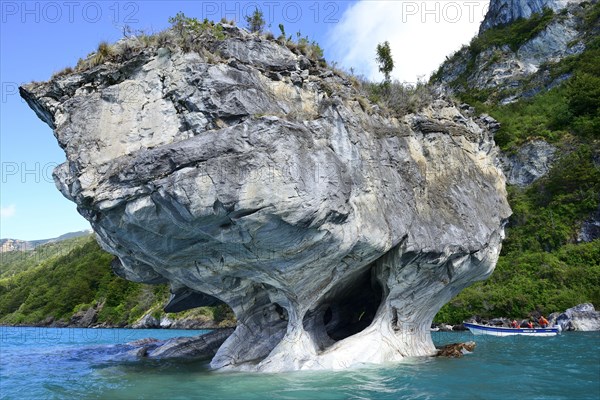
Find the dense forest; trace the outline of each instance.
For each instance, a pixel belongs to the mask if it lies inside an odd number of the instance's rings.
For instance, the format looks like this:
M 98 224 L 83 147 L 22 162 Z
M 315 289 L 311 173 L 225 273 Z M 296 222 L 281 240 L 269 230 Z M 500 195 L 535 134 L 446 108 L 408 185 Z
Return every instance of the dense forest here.
M 99 325 L 112 326 L 124 326 L 131 325 L 147 313 L 160 320 L 165 314 L 162 309 L 169 297 L 168 285 L 158 285 L 154 286 L 134 283 L 123 279 L 115 275 L 110 268 L 110 263 L 114 257 L 101 249 L 96 242 L 93 236 L 88 236 L 40 246 L 31 251 L 20 251 L 0 253 L 0 270 L 5 277 L 5 271 L 11 271 L 11 276 L 0 279 L 0 324 L 50 324 L 56 322 L 69 323 L 74 315 L 92 308 L 98 309 L 95 323 Z M 179 319 L 188 317 L 202 319 L 210 326 L 217 326 L 231 322 L 233 318 L 230 310 L 220 307 L 203 307 L 185 312 L 170 314 L 170 319 Z

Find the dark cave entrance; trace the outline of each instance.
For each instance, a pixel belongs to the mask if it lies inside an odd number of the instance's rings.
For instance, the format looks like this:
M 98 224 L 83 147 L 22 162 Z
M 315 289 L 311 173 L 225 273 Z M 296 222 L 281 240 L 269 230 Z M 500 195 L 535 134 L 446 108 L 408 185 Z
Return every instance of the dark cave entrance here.
M 319 303 L 304 316 L 303 327 L 312 337 L 321 350 L 328 348 L 336 342 L 361 332 L 371 324 L 383 299 L 383 289 L 372 273 L 372 267 L 363 272 L 349 278 L 345 282 L 341 282 L 321 299 Z

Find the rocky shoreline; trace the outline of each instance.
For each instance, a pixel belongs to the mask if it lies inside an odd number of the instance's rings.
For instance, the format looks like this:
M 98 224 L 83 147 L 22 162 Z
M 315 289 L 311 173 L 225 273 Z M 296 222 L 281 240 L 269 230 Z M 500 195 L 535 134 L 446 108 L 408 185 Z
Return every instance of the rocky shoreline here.
M 18 327 L 57 328 L 79 328 L 102 329 L 169 329 L 192 330 L 211 329 L 209 330 L 220 329 L 225 329 L 230 327 L 217 324 L 206 324 L 202 321 L 186 320 L 178 321 L 169 326 L 138 326 L 134 324 L 110 324 L 104 323 L 85 326 L 62 321 L 54 321 L 49 323 L 45 321 L 37 322 L 39 323 L 17 324 L 12 324 L 0 323 L 0 327 Z
M 208 317 L 197 317 L 169 318 L 169 316 L 161 315 L 158 319 L 149 312 L 132 324 L 124 323 L 112 324 L 105 322 L 97 323 L 97 314 L 98 310 L 94 308 L 87 309 L 74 314 L 69 321 L 61 320 L 56 320 L 50 317 L 36 323 L 16 324 L 12 324 L 0 323 L 0 326 L 23 327 L 71 328 L 104 328 L 109 329 L 113 328 L 136 329 L 179 329 L 183 330 L 216 329 L 230 328 L 235 327 L 235 321 L 230 320 L 216 321 Z
M 235 326 L 223 326 L 223 324 L 211 324 L 204 320 L 189 318 L 174 321 L 165 316 L 159 320 L 149 313 L 133 324 L 125 324 L 114 326 L 106 324 L 98 324 L 86 326 L 81 326 L 82 319 L 76 320 L 77 324 L 45 320 L 42 324 L 27 325 L 37 327 L 104 328 L 155 329 L 208 329 L 212 331 L 201 335 L 177 337 L 165 340 L 159 340 L 151 337 L 113 346 L 110 350 L 115 357 L 133 360 L 142 358 L 159 359 L 192 359 L 197 361 L 210 360 L 216 355 L 220 348 L 234 333 Z M 549 316 L 550 325 L 559 324 L 564 331 L 600 331 L 600 312 L 596 311 L 591 303 L 584 303 L 571 308 L 562 313 L 554 313 Z M 471 341 L 464 343 L 451 343 L 438 347 L 432 355 L 438 357 L 459 358 L 474 351 L 477 343 Z M 509 326 L 511 319 L 507 318 L 496 318 L 488 320 L 477 317 L 472 317 L 467 321 L 499 326 Z M 432 324 L 431 330 L 446 332 L 456 332 L 468 330 L 462 324 L 454 325 L 442 324 Z M 105 346 L 86 348 L 81 351 L 107 351 Z
M 568 309 L 563 312 L 555 312 L 550 314 L 547 318 L 550 326 L 559 325 L 563 331 L 600 331 L 600 311 L 596 311 L 592 303 L 583 303 Z M 485 319 L 477 316 L 473 316 L 464 322 L 471 322 L 494 326 L 500 326 L 509 327 L 514 318 L 501 317 L 490 319 Z M 432 330 L 445 332 L 456 331 L 463 331 L 467 330 L 462 323 L 454 325 L 444 323 L 432 324 Z M 524 319 L 516 318 L 518 324 L 524 327 L 529 320 L 529 318 Z M 539 317 L 539 313 L 532 313 L 531 316 L 535 324 Z
M 148 329 L 173 329 L 190 330 L 209 329 L 214 330 L 229 329 L 235 327 L 235 321 L 222 321 L 218 323 L 216 321 L 204 318 L 192 318 L 172 319 L 167 316 L 157 318 L 148 313 L 133 324 L 121 324 L 93 323 L 94 319 L 84 318 L 78 318 L 76 313 L 69 322 L 55 320 L 48 318 L 38 323 L 32 324 L 0 324 L 0 326 L 17 327 L 78 328 L 101 328 Z M 550 325 L 560 325 L 563 331 L 600 331 L 600 311 L 596 311 L 592 303 L 583 303 L 568 309 L 563 312 L 557 312 L 550 314 L 548 318 Z M 502 317 L 490 319 L 485 319 L 474 315 L 465 322 L 474 322 L 494 326 L 504 326 L 508 327 L 514 318 Z M 450 332 L 457 332 L 469 330 L 462 324 L 435 323 L 431 325 L 431 331 Z M 529 319 L 517 319 L 521 326 L 524 326 Z M 532 319 L 537 320 L 537 315 L 532 314 Z

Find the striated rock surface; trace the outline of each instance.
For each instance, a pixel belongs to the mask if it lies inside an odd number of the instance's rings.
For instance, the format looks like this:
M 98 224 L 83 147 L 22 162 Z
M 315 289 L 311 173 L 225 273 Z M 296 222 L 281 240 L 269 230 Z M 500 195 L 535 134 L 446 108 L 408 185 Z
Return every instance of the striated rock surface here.
M 470 47 L 465 46 L 447 59 L 432 79 L 455 93 L 477 89 L 499 98 L 500 103 L 510 103 L 522 98 L 532 97 L 539 92 L 556 86 L 570 77 L 568 73 L 557 75 L 551 72 L 551 66 L 567 57 L 582 53 L 585 49 L 586 37 L 597 35 L 597 28 L 585 23 L 585 17 L 593 8 L 597 1 L 585 2 L 574 1 L 566 2 L 551 0 L 534 0 L 512 1 L 500 0 L 490 2 L 490 8 L 482 25 L 482 32 Z M 517 18 L 505 19 L 502 10 L 518 14 L 525 18 L 531 17 L 533 11 L 538 14 L 541 4 L 546 4 L 552 9 L 560 12 L 545 18 L 540 18 L 537 26 L 528 37 L 514 43 L 501 45 L 494 41 L 499 32 L 483 32 L 492 27 L 503 25 Z M 486 24 L 486 21 L 493 21 L 493 25 Z M 518 35 L 527 35 L 522 32 Z
M 214 330 L 208 333 L 196 336 L 174 338 L 166 340 L 160 340 L 153 338 L 148 338 L 137 340 L 123 344 L 111 345 L 101 345 L 65 350 L 65 356 L 80 359 L 94 360 L 98 362 L 133 361 L 141 358 L 156 359 L 185 360 L 201 361 L 210 360 L 215 354 L 224 341 L 230 336 L 233 330 L 232 328 Z
M 533 13 L 542 13 L 546 8 L 551 9 L 556 12 L 561 10 L 571 3 L 580 3 L 585 0 L 490 0 L 489 9 L 480 27 L 480 32 L 496 26 L 505 25 L 522 18 L 528 19 Z
M 21 95 L 42 120 L 51 126 L 68 160 L 54 171 L 57 186 L 91 224 L 103 248 L 119 257 L 112 265 L 116 273 L 135 282 L 171 283 L 173 296 L 168 306 L 175 310 L 225 302 L 234 310 L 239 325 L 212 357 L 212 368 L 266 371 L 302 369 L 338 369 L 361 363 L 380 363 L 412 356 L 437 354 L 430 337 L 430 323 L 440 307 L 470 283 L 486 278 L 493 271 L 500 251 L 504 223 L 510 214 L 502 172 L 495 166 L 496 150 L 486 121 L 464 115 L 452 104 L 440 98 L 418 113 L 397 119 L 380 112 L 359 95 L 348 80 L 277 43 L 229 27 L 227 37 L 216 45 L 210 56 L 170 48 L 146 49 L 130 59 L 100 65 L 88 70 L 21 87 Z
M 508 184 L 525 187 L 542 177 L 550 170 L 557 148 L 542 140 L 532 140 L 519 148 L 515 154 L 503 154 L 499 159 L 501 167 L 506 177 Z
M 145 339 L 128 343 L 124 346 L 133 346 L 133 350 L 128 350 L 128 354 L 132 354 L 138 357 L 160 358 L 164 359 L 168 358 L 202 360 L 210 360 L 216 353 L 225 340 L 232 334 L 233 328 L 227 328 L 225 329 L 218 329 L 206 334 L 190 337 L 180 337 L 174 338 L 164 341 L 159 341 L 155 339 Z

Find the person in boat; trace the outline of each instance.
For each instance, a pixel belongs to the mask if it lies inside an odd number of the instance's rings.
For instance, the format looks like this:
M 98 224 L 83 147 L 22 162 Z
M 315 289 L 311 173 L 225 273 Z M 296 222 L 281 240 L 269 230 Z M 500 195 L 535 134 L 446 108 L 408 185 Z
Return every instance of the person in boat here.
M 517 321 L 515 320 L 513 320 L 511 324 L 511 327 L 514 328 L 518 328 L 520 327 Z
M 526 324 L 526 326 L 529 330 L 530 329 L 534 328 L 533 322 L 530 320 L 528 320 Z
M 549 323 L 547 319 L 542 315 L 539 319 L 538 323 L 542 328 L 546 328 L 547 327 Z

